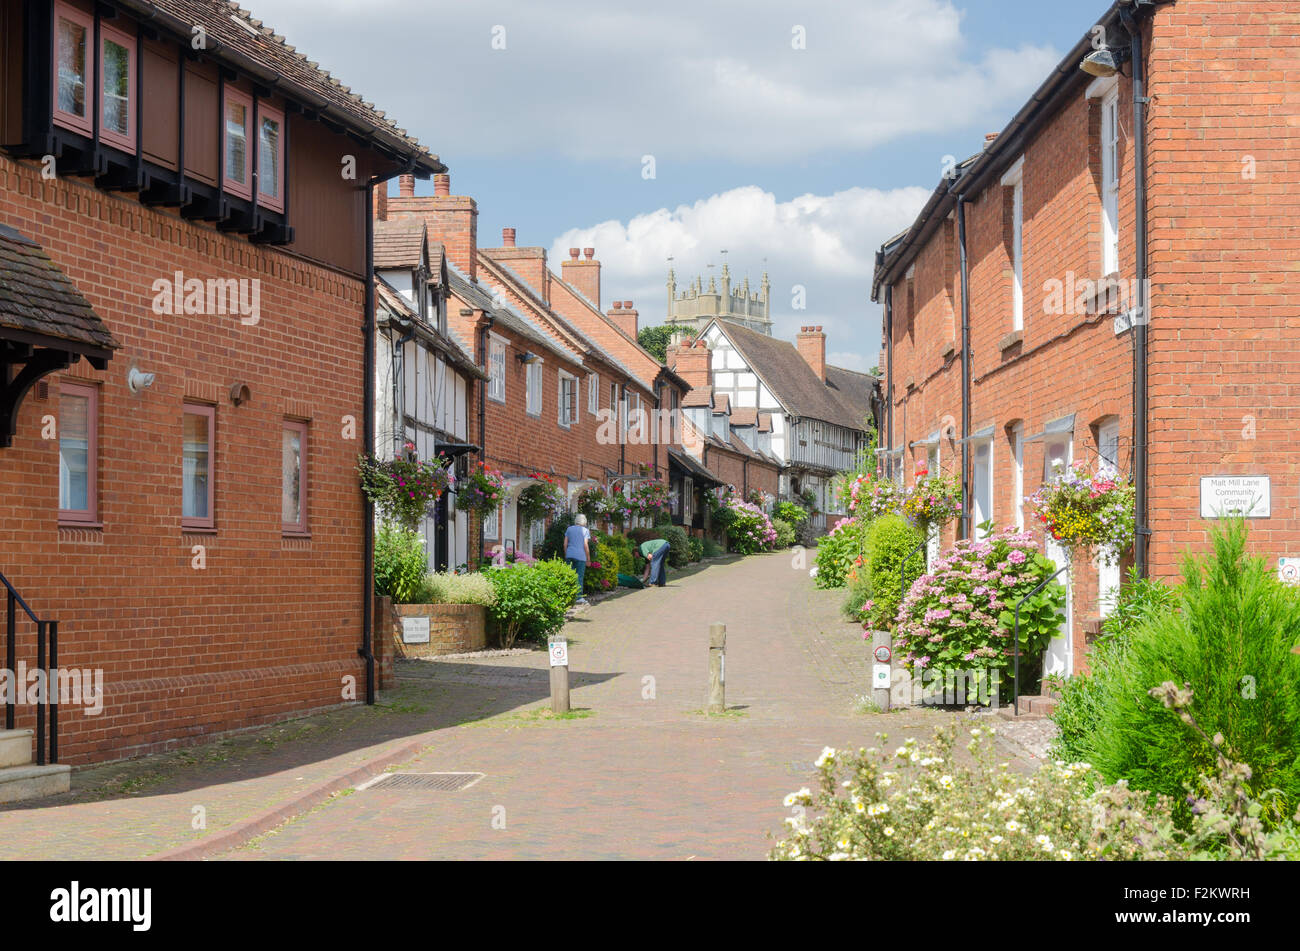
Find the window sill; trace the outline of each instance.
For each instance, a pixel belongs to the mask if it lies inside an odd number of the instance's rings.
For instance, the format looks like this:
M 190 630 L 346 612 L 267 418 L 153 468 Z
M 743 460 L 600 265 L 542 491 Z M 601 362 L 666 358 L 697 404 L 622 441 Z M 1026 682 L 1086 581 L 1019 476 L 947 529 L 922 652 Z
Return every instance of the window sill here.
M 310 532 L 298 531 L 282 530 L 282 539 L 304 539 L 309 540 L 312 536 Z
M 500 398 L 493 396 L 489 394 L 487 398 L 491 402 L 497 403 L 501 405 L 505 405 L 506 401 L 504 398 Z
M 103 523 L 98 521 L 83 521 L 60 518 L 57 524 L 58 528 L 63 529 L 84 529 L 96 531 L 102 531 L 104 527 Z
M 999 341 L 998 346 L 999 350 L 1004 352 L 1022 343 L 1024 336 L 1023 330 L 1016 330 L 1007 334 Z
M 182 524 L 182 535 L 192 535 L 196 534 L 213 535 L 217 534 L 218 530 L 216 526 L 192 526 Z

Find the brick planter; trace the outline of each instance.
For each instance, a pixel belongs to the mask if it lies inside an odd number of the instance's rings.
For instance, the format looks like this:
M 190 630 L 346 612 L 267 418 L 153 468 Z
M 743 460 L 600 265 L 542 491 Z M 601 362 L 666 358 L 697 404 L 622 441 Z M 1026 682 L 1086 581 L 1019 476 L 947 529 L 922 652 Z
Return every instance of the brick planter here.
M 483 605 L 461 604 L 403 604 L 391 606 L 390 638 L 397 656 L 415 658 L 482 650 L 487 646 L 487 610 Z M 407 643 L 404 637 L 403 618 L 427 618 L 429 622 L 429 639 L 427 643 Z

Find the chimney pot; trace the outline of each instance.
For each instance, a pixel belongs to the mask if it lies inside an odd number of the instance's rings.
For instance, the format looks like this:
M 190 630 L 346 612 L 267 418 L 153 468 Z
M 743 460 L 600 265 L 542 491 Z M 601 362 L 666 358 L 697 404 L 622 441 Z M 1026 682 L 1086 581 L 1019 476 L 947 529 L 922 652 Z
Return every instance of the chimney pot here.
M 434 190 L 435 196 L 444 197 L 450 195 L 450 177 L 448 173 L 439 173 L 434 175 Z
M 612 304 L 613 309 L 617 310 L 621 310 L 623 306 L 623 302 L 619 301 L 614 301 Z
M 594 257 L 594 248 L 589 247 L 583 249 L 585 258 L 588 260 L 592 260 Z
M 516 228 L 503 228 L 502 232 L 503 246 L 508 247 L 515 247 L 516 243 Z
M 623 303 L 623 308 L 627 310 L 633 309 L 633 301 L 629 300 L 625 300 Z
M 579 259 L 579 255 L 580 253 L 578 248 L 569 248 L 569 254 L 570 258 L 575 261 Z
M 414 197 L 415 193 L 415 176 L 412 174 L 403 174 L 399 176 L 399 193 L 400 197 L 407 198 Z

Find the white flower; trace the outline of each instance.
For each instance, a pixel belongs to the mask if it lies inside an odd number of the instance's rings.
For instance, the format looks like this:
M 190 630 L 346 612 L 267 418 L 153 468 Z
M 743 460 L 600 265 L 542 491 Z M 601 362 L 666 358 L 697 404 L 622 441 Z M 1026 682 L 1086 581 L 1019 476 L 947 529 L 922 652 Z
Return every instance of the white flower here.
M 811 795 L 810 791 L 806 786 L 801 789 L 786 796 L 783 802 L 784 806 L 789 807 L 793 806 L 798 803 L 811 801 Z
M 849 859 L 849 855 L 843 852 L 835 852 L 828 856 L 828 861 L 843 861 Z
M 895 831 L 892 826 L 886 826 L 883 830 L 884 835 L 887 837 L 892 837 Z
M 1044 851 L 1049 853 L 1053 851 L 1053 846 L 1049 838 L 1045 835 L 1040 834 L 1034 838 L 1035 843 L 1041 847 Z
M 872 804 L 867 810 L 867 814 L 874 817 L 875 816 L 882 815 L 890 811 L 890 807 L 887 803 L 883 803 Z
M 888 788 L 893 785 L 893 774 L 888 772 L 882 774 L 879 780 L 879 785 L 883 788 Z
M 829 747 L 824 747 L 823 751 L 814 764 L 815 768 L 820 768 L 828 762 L 833 762 L 836 755 L 836 749 Z
M 970 735 L 974 737 L 979 737 L 982 732 L 979 728 L 974 728 L 970 730 Z
M 995 835 L 990 838 L 990 842 L 993 844 L 999 844 L 1003 841 L 1003 837 L 1000 835 Z
M 840 838 L 837 842 L 837 846 L 842 850 L 847 850 L 850 846 L 850 842 L 849 837 L 846 835 Z
M 866 811 L 866 806 L 859 800 L 854 802 L 854 807 L 856 812 L 860 814 Z
M 1063 849 L 1057 852 L 1058 857 L 1065 861 L 1072 861 L 1072 854 L 1069 850 Z
M 1009 820 L 1005 826 L 1006 830 L 1010 832 L 1016 832 L 1021 829 L 1021 825 L 1015 820 Z
M 945 789 L 952 789 L 954 784 L 953 778 L 949 775 L 943 775 L 939 781 L 940 785 Z
M 955 850 L 948 850 L 942 853 L 942 860 L 946 861 L 950 861 L 954 859 L 956 854 Z

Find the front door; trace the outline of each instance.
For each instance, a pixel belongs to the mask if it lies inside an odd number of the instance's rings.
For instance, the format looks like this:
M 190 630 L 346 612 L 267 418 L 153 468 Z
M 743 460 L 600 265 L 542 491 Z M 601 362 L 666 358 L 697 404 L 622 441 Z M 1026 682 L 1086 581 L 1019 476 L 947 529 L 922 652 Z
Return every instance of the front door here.
M 1068 676 L 1072 670 L 1072 594 L 1071 571 L 1067 570 L 1058 580 L 1066 587 L 1065 619 L 1059 635 L 1050 641 L 1043 662 L 1043 675 L 1055 674 Z M 1050 436 L 1045 450 L 1044 482 L 1057 481 L 1072 462 L 1072 439 L 1070 435 Z M 1069 551 L 1065 546 L 1051 538 L 1050 532 L 1045 539 L 1045 555 L 1060 568 L 1069 564 Z

